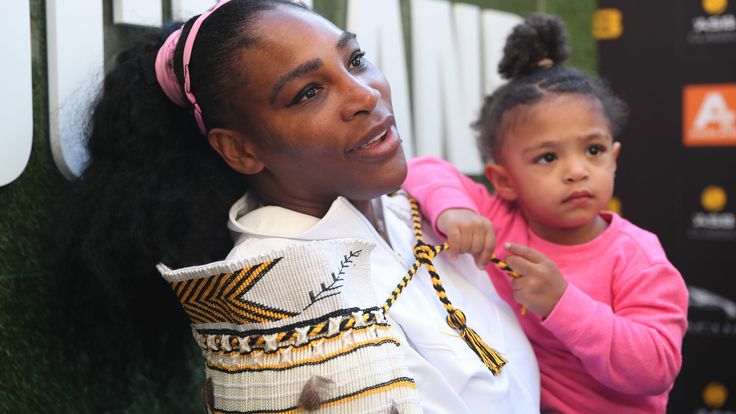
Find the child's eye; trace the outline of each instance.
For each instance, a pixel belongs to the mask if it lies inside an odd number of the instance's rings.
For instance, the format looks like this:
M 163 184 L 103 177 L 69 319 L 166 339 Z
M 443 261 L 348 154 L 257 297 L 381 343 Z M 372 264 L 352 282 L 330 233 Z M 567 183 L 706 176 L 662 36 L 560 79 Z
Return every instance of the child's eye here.
M 603 146 L 595 145 L 596 146 L 592 146 L 587 149 L 588 154 L 592 156 L 596 156 L 601 154 L 605 152 L 605 148 Z
M 541 164 L 548 164 L 556 160 L 557 158 L 555 154 L 553 153 L 545 153 L 535 159 L 535 162 Z
M 362 51 L 356 51 L 351 57 L 349 62 L 349 66 L 352 68 L 358 68 L 364 65 L 364 63 L 365 63 L 363 59 L 366 53 L 367 52 L 360 50 Z
M 288 106 L 290 106 L 308 101 L 316 97 L 321 92 L 323 88 L 317 85 L 311 84 L 306 87 L 306 88 L 299 92 Z

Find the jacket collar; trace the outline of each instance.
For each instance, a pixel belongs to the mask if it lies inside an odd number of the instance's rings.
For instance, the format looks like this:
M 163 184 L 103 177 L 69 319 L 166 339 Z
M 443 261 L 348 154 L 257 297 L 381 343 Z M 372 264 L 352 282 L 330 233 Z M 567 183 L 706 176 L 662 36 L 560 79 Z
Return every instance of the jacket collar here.
M 258 207 L 253 198 L 246 194 L 233 205 L 230 210 L 228 227 L 234 234 L 236 238 L 245 237 L 253 237 L 264 238 L 273 237 L 302 240 L 316 240 L 338 238 L 359 238 L 366 239 L 369 234 L 374 234 L 375 230 L 368 220 L 345 198 L 340 196 L 335 199 L 324 217 L 319 218 L 277 206 L 264 206 Z

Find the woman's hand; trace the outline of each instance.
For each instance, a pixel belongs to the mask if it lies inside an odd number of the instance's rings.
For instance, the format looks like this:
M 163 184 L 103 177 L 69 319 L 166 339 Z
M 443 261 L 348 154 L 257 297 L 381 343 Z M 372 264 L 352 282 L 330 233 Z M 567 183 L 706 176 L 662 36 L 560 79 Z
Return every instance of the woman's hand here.
M 463 253 L 469 253 L 473 255 L 477 266 L 481 269 L 485 269 L 493 253 L 495 246 L 495 236 L 491 221 L 475 212 L 465 209 L 449 209 L 440 214 L 436 222 L 437 229 L 446 235 L 449 247 L 449 251 L 456 255 Z
M 547 317 L 553 310 L 567 287 L 567 283 L 554 262 L 539 252 L 529 247 L 513 243 L 507 243 L 503 246 L 510 254 L 505 259 L 506 264 L 522 276 L 511 280 L 515 300 L 526 308 L 543 318 Z

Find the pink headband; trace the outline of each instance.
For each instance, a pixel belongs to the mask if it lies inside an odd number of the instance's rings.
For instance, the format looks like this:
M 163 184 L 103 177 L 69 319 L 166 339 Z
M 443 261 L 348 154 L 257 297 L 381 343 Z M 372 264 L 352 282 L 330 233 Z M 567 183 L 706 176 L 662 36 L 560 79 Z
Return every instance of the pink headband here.
M 198 32 L 205 19 L 211 15 L 214 11 L 230 1 L 231 0 L 222 0 L 208 10 L 199 15 L 191 27 L 184 46 L 183 54 L 184 86 L 185 99 L 174 71 L 174 64 L 173 59 L 175 50 L 181 36 L 183 25 L 169 36 L 160 48 L 156 57 L 155 66 L 156 77 L 158 82 L 168 98 L 178 106 L 185 107 L 187 100 L 191 103 L 194 109 L 194 116 L 201 133 L 207 136 L 207 129 L 204 122 L 201 108 L 191 90 L 191 81 L 189 71 L 189 64 L 195 39 Z

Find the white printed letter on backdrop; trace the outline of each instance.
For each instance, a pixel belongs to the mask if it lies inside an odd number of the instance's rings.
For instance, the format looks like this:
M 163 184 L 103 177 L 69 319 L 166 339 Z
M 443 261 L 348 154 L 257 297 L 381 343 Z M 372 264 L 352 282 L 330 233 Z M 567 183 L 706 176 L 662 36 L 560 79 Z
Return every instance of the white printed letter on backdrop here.
M 218 2 L 214 0 L 172 0 L 171 3 L 173 20 L 178 21 L 186 21 L 191 17 L 199 14 L 213 6 Z
M 20 0 L 7 3 L 3 11 L 2 25 L 0 23 L 0 48 L 3 54 L 4 65 L 0 65 L 0 78 L 5 99 L 0 100 L 0 120 L 5 130 L 0 141 L 0 186 L 6 185 L 19 177 L 24 170 L 29 160 L 32 145 L 33 135 L 32 77 L 30 8 L 28 0 Z
M 414 99 L 415 130 L 418 155 L 430 154 L 443 157 L 454 164 L 464 173 L 475 174 L 481 173 L 482 167 L 471 129 L 469 124 L 475 115 L 474 111 L 481 97 L 479 77 L 480 73 L 479 12 L 476 6 L 464 5 L 455 13 L 449 1 L 433 0 L 412 0 L 413 95 Z M 463 69 L 466 66 L 477 66 Z
M 50 128 L 49 132 L 53 157 L 60 171 L 69 179 L 79 176 L 85 167 L 89 156 L 84 149 L 84 131 L 93 99 L 99 88 L 104 69 L 103 30 L 103 17 L 102 2 L 93 0 L 50 0 L 46 2 Z
M 113 0 L 113 23 L 118 24 L 126 24 L 142 26 L 160 27 L 163 21 L 162 10 L 162 4 L 161 0 Z
M 347 30 L 356 33 L 361 47 L 366 50 L 368 59 L 376 64 L 387 78 L 391 86 L 393 105 L 400 137 L 402 138 L 405 152 L 408 158 L 413 155 L 412 131 L 410 101 L 404 44 L 400 6 L 398 0 L 348 0 L 347 25 Z

